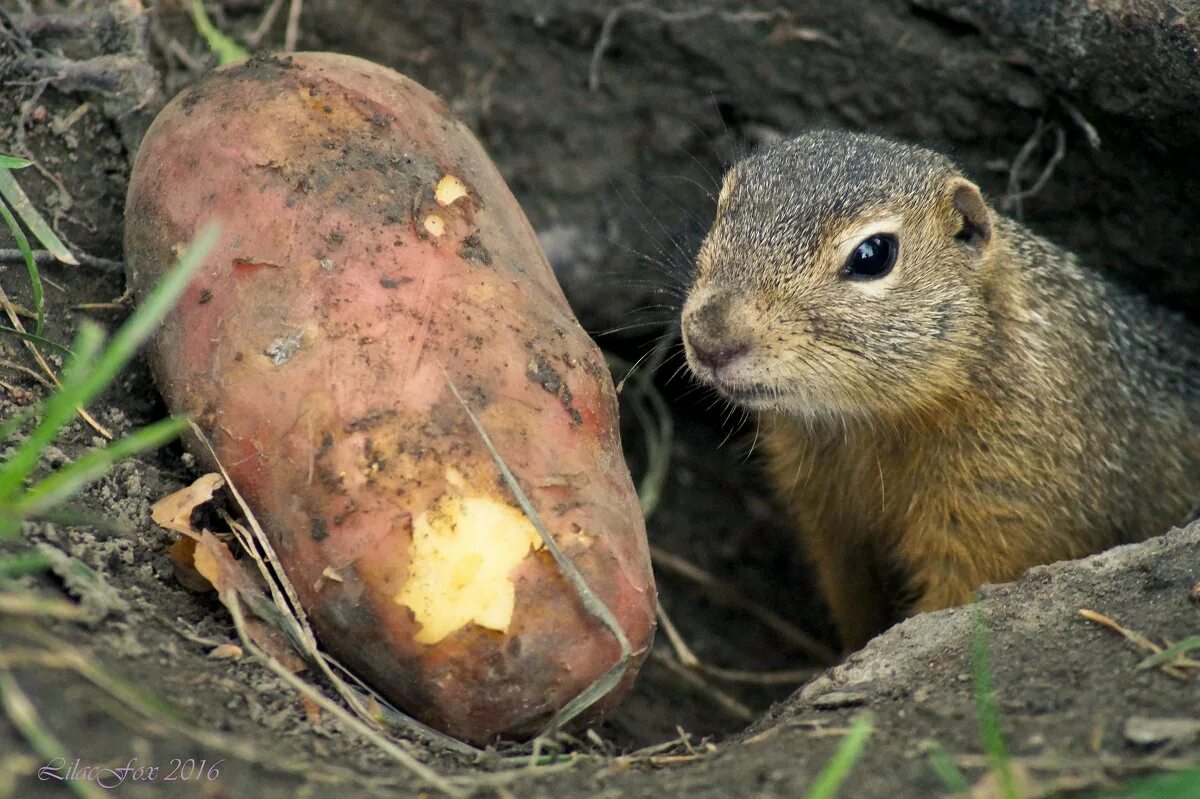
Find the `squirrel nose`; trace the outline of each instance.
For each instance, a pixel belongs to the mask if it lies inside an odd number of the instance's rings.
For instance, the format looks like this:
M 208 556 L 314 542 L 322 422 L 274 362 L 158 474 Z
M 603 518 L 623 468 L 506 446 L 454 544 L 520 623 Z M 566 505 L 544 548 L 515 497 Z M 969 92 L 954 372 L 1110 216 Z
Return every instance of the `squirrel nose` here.
M 695 361 L 713 372 L 729 365 L 749 352 L 751 348 L 751 341 L 730 327 L 728 315 L 731 297 L 724 293 L 719 293 L 710 297 L 686 316 L 683 321 L 683 333 Z
M 749 352 L 751 348 L 749 342 L 722 342 L 700 341 L 692 336 L 689 340 L 696 361 L 715 372 L 737 360 Z

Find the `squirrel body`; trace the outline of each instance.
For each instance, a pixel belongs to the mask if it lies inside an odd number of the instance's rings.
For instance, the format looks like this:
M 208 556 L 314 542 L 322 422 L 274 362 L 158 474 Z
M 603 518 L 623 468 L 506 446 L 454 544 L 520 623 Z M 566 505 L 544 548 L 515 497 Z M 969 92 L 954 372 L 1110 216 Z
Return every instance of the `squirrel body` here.
M 1158 534 L 1186 521 L 1200 499 L 1200 329 L 1080 265 L 1074 255 L 993 211 L 952 162 L 932 151 L 864 134 L 817 132 L 779 143 L 736 164 L 724 180 L 715 221 L 697 256 L 697 272 L 681 317 L 685 349 L 692 371 L 728 399 L 759 413 L 768 476 L 793 519 L 845 647 L 856 648 L 903 615 L 964 604 L 983 583 L 1009 581 L 1031 566 L 1077 557 Z

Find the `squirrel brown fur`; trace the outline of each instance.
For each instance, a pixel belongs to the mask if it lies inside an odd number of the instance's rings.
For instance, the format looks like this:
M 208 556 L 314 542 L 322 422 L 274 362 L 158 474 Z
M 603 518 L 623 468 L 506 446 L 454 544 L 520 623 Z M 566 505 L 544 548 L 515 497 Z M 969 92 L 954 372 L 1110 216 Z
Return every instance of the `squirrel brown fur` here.
M 695 277 L 681 315 L 685 350 L 693 373 L 727 399 L 758 413 L 769 478 L 794 520 L 844 645 L 853 649 L 906 614 L 965 604 L 981 584 L 1012 580 L 1033 565 L 1077 557 L 1164 532 L 1185 521 L 1200 499 L 1200 329 L 1081 265 L 1075 256 L 989 208 L 977 187 L 946 157 L 928 150 L 864 134 L 826 130 L 777 143 L 737 163 L 725 176 L 714 223 L 698 252 Z

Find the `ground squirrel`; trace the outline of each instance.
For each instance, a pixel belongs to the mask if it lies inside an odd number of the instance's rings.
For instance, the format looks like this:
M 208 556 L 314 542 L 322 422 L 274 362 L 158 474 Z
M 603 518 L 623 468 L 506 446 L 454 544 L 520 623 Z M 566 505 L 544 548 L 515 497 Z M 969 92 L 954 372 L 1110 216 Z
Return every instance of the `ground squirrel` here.
M 681 315 L 686 356 L 695 375 L 729 400 L 759 414 L 769 477 L 794 518 L 845 647 L 855 648 L 905 614 L 962 604 L 981 583 L 1011 580 L 1030 566 L 1076 557 L 1163 532 L 1186 519 L 1200 498 L 1200 329 L 1080 266 L 1076 257 L 988 207 L 977 187 L 941 154 L 864 134 L 816 132 L 773 145 L 737 163 L 724 178 L 714 223 L 698 252 L 695 277 Z

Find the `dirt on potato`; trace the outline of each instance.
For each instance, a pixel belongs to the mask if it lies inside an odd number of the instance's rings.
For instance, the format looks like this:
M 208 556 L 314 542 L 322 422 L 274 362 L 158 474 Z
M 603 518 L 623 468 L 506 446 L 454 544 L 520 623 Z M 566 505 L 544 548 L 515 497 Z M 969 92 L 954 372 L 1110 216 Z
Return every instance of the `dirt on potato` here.
M 747 9 L 736 3 L 641 5 L 526 0 L 445 4 L 304 0 L 298 21 L 299 47 L 347 52 L 392 66 L 440 93 L 482 140 L 530 217 L 579 316 L 606 349 L 633 361 L 666 336 L 655 380 L 670 403 L 675 433 L 661 502 L 648 524 L 661 603 L 697 658 L 714 667 L 757 674 L 809 669 L 807 684 L 733 681 L 683 669 L 662 632 L 631 696 L 600 725 L 557 744 L 565 754 L 531 759 L 527 749 L 494 748 L 473 756 L 412 739 L 405 751 L 480 796 L 801 796 L 861 715 L 870 714 L 875 729 L 840 796 L 929 798 L 950 793 L 934 766 L 941 751 L 973 786 L 989 772 L 977 718 L 974 646 L 981 637 L 990 655 L 1000 728 L 1022 777 L 1067 796 L 1198 761 L 1196 676 L 1136 666 L 1149 652 L 1078 611 L 1092 610 L 1160 644 L 1200 633 L 1200 525 L 1081 561 L 1036 568 L 1012 585 L 985 589 L 980 606 L 911 618 L 828 672 L 813 651 L 833 643 L 824 611 L 749 453 L 756 431 L 682 376 L 669 320 L 691 245 L 705 223 L 716 176 L 735 153 L 794 129 L 834 124 L 887 132 L 951 150 L 996 197 L 1030 188 L 1054 155 L 1053 125 L 1065 131 L 1065 151 L 1038 192 L 1017 199 L 1024 220 L 1168 303 L 1195 315 L 1200 285 L 1176 255 L 1200 209 L 1187 153 L 1163 122 L 1092 100 L 1088 81 L 1072 95 L 1021 54 L 1019 44 L 923 2 L 788 3 Z M 150 522 L 150 505 L 200 474 L 178 444 L 120 464 L 80 496 L 81 524 L 27 524 L 25 540 L 61 559 L 55 571 L 21 580 L 44 595 L 77 597 L 93 615 L 86 623 L 0 611 L 0 678 L 8 672 L 62 748 L 63 762 L 33 747 L 10 709 L 0 715 L 0 797 L 61 796 L 71 774 L 119 781 L 118 795 L 301 796 L 409 796 L 428 787 L 325 711 L 317 711 L 251 656 L 231 657 L 237 631 L 216 596 L 183 588 L 168 550 L 176 537 Z M 36 206 L 86 258 L 83 266 L 46 265 L 48 338 L 67 343 L 83 317 L 114 329 L 130 310 L 120 270 L 123 204 L 133 147 L 157 107 L 212 62 L 182 2 L 148 3 L 141 34 L 106 4 L 16 3 L 0 17 L 0 152 L 36 157 L 41 168 L 17 173 Z M 98 423 L 118 436 L 166 415 L 147 365 L 139 359 L 90 408 Z M 0 334 L 0 420 L 47 391 L 22 343 Z M 241 41 L 254 36 L 271 3 L 227 0 L 207 6 L 216 23 Z M 104 441 L 95 429 L 78 420 L 45 455 L 43 470 L 54 470 Z M 646 472 L 645 435 L 626 394 L 622 433 L 636 482 Z M 31 305 L 25 266 L 9 256 L 0 263 L 0 285 L 16 305 Z M 259 41 L 278 49 L 287 35 L 287 2 Z M 569 405 L 553 375 L 534 363 L 528 377 Z M 129 79 L 137 66 L 151 65 L 161 97 Z M 1094 150 L 1077 116 L 1096 129 L 1104 145 Z M 78 560 L 96 575 L 82 579 L 63 557 Z M 193 521 L 215 527 L 221 518 L 208 510 Z

